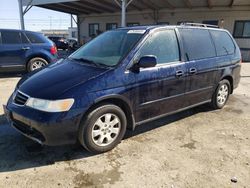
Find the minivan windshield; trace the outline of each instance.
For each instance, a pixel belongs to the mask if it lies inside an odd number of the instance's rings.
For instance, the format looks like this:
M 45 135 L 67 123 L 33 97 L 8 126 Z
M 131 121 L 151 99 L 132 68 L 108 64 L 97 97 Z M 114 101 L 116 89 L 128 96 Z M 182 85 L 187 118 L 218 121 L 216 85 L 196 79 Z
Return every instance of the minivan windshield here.
M 126 55 L 134 46 L 141 38 L 145 32 L 145 30 L 112 30 L 114 31 L 109 31 L 102 34 L 91 41 L 82 47 L 70 56 L 68 57 L 71 59 L 77 60 L 83 63 L 91 63 L 94 65 L 102 65 L 111 67 L 117 65 L 121 59 L 123 59 Z

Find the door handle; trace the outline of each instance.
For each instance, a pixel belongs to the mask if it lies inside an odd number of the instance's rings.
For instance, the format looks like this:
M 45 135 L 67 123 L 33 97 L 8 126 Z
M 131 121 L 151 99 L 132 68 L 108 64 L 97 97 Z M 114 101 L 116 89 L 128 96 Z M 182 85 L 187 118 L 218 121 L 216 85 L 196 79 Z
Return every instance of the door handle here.
M 179 70 L 177 71 L 176 72 L 176 77 L 182 77 L 184 75 L 184 71 L 183 70 Z
M 189 71 L 190 74 L 196 74 L 197 73 L 197 69 L 195 68 L 190 68 Z
M 29 50 L 31 48 L 29 47 L 23 47 L 22 50 Z

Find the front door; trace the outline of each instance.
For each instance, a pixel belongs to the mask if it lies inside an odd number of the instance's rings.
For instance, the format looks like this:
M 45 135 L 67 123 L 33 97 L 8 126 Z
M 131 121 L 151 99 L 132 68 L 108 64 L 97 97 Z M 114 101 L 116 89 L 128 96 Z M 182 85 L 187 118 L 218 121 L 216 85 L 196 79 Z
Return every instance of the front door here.
M 144 120 L 151 119 L 156 117 L 162 115 L 178 110 L 184 106 L 184 97 L 186 77 L 186 68 L 185 63 L 180 62 L 179 47 L 176 35 L 175 30 L 171 29 L 157 31 L 147 38 L 145 42 L 140 49 L 136 56 L 136 60 L 143 56 L 152 55 L 157 57 L 157 63 L 156 67 L 143 69 L 141 68 L 139 73 L 132 73 L 137 75 L 135 75 L 136 85 L 137 85 L 135 94 L 136 102 L 135 106 L 136 110 L 136 117 L 135 115 L 136 122 L 140 122 Z
M 1 33 L 1 41 L 2 41 L 0 45 L 0 72 L 16 71 L 20 71 L 24 70 L 26 61 L 25 56 L 26 50 L 30 50 L 29 49 L 25 49 L 22 43 L 21 34 L 21 32 L 17 31 L 12 31 L 2 30 Z

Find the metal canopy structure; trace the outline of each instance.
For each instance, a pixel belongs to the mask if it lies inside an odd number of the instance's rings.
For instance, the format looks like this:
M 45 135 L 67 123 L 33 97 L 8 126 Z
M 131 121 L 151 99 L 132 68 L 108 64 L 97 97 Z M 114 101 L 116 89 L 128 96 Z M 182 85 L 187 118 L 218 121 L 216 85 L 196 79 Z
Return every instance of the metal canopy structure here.
M 185 8 L 192 9 L 199 8 L 203 8 L 207 7 L 207 8 L 211 9 L 215 7 L 226 7 L 241 6 L 245 6 L 250 5 L 250 0 L 130 0 L 132 1 L 126 0 L 79 0 L 77 1 L 70 2 L 54 3 L 37 5 L 37 6 L 49 9 L 54 10 L 60 11 L 73 14 L 87 14 L 85 15 L 96 13 L 109 13 L 120 12 L 122 7 L 121 4 L 123 3 L 127 4 L 127 12 L 132 11 L 153 10 L 169 9 L 171 10 Z
M 206 8 L 211 9 L 219 7 L 227 7 L 229 8 L 243 6 L 250 6 L 250 0 L 19 0 L 20 8 L 20 18 L 22 27 L 24 28 L 24 23 L 23 16 L 32 6 L 36 6 L 57 11 L 63 12 L 76 15 L 86 15 L 106 13 L 112 13 L 121 12 L 121 25 L 123 28 L 126 24 L 126 12 L 135 11 L 151 10 L 157 12 L 163 9 L 168 9 L 173 11 L 180 9 L 189 9 L 193 10 L 197 8 Z M 26 10 L 25 8 L 24 12 L 22 6 L 26 6 Z
M 61 2 L 57 3 L 52 1 L 46 4 L 42 3 L 43 4 L 37 4 L 37 6 L 49 9 L 63 12 L 78 15 L 86 15 L 106 13 L 110 13 L 121 12 L 121 25 L 122 27 L 126 26 L 126 12 L 135 11 L 151 10 L 157 13 L 159 11 L 163 9 L 168 9 L 173 11 L 179 9 L 188 9 L 205 8 L 212 9 L 216 7 L 226 7 L 231 8 L 237 6 L 250 6 L 250 0 L 70 0 L 67 2 Z

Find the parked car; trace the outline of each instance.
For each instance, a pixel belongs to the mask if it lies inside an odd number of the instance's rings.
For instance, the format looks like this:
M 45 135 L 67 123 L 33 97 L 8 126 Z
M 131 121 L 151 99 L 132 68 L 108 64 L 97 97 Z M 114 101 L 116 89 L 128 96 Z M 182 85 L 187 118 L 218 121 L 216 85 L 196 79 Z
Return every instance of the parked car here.
M 136 126 L 155 119 L 203 104 L 209 103 L 216 109 L 223 108 L 233 90 L 237 87 L 240 80 L 241 57 L 239 48 L 228 31 L 216 28 L 183 25 L 181 26 L 143 26 L 128 28 L 122 28 L 106 32 L 102 34 L 82 47 L 66 59 L 51 65 L 33 75 L 29 75 L 21 80 L 9 100 L 5 111 L 15 128 L 28 137 L 42 144 L 55 145 L 74 143 L 78 140 L 86 149 L 94 153 L 105 152 L 115 147 L 122 139 L 127 129 L 134 130 Z
M 58 49 L 60 49 L 64 50 L 68 49 L 69 45 L 68 41 L 66 41 L 68 40 L 62 37 L 48 37 L 49 39 L 53 41 Z
M 77 48 L 78 44 L 77 39 L 73 38 L 69 38 L 67 39 L 69 46 L 69 48 L 74 50 L 75 49 Z
M 54 44 L 40 33 L 33 32 L 29 31 L 15 30 L 4 29 L 0 29 L 0 73 L 3 73 L 33 71 L 39 69 L 44 66 L 57 60 L 57 50 Z

